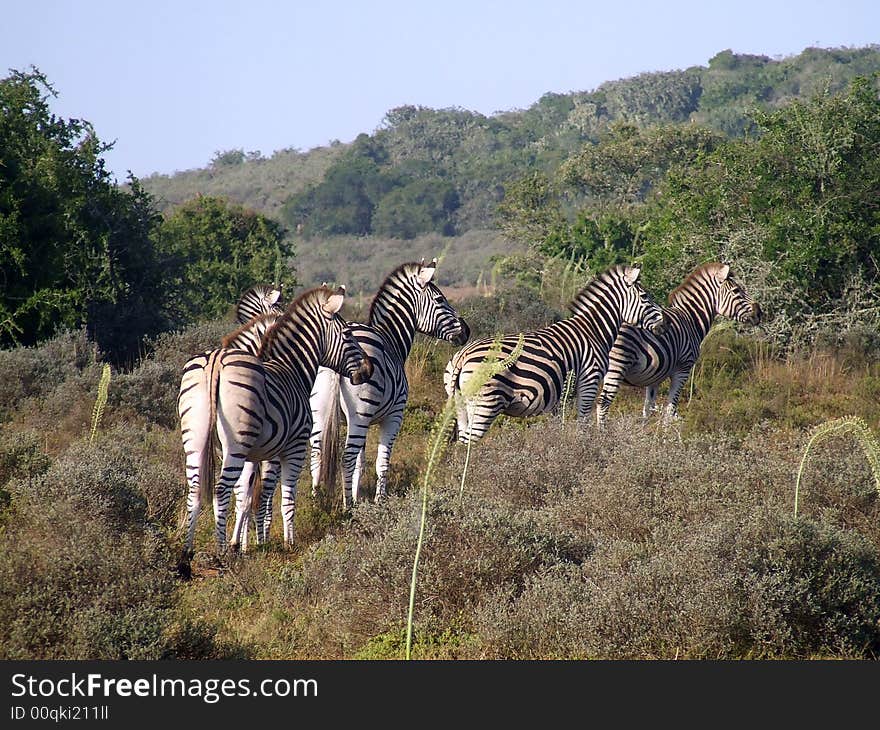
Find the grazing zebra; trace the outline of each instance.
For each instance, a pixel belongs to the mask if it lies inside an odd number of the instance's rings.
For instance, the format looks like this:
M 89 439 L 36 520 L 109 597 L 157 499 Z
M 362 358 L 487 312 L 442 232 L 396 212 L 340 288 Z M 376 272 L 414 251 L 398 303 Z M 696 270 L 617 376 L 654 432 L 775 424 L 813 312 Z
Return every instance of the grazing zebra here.
M 202 443 L 191 443 L 187 455 L 187 473 L 191 480 L 185 557 L 191 556 L 195 522 L 202 498 L 210 496 L 214 487 L 214 454 L 211 435 L 216 427 L 222 451 L 222 465 L 214 497 L 216 538 L 221 550 L 226 542 L 226 509 L 232 487 L 237 483 L 247 462 L 279 461 L 285 545 L 292 543 L 296 484 L 304 459 L 312 421 L 308 399 L 319 365 L 342 371 L 355 382 L 361 382 L 370 376 L 372 368 L 363 351 L 352 336 L 349 327 L 338 314 L 344 299 L 344 287 L 334 292 L 325 286 L 306 291 L 291 304 L 268 331 L 256 355 L 243 350 L 222 348 L 211 353 L 205 371 L 209 401 L 193 409 L 190 418 L 200 420 L 196 433 L 203 435 Z M 269 489 L 263 488 L 257 519 L 258 535 L 268 537 L 274 478 Z M 237 545 L 250 510 L 250 485 L 247 479 L 247 491 L 231 542 Z
M 338 415 L 340 401 L 347 424 L 347 435 L 342 460 L 344 484 L 343 500 L 346 507 L 357 501 L 359 484 L 363 468 L 366 436 L 370 424 L 378 423 L 380 431 L 376 464 L 377 480 L 375 497 L 378 502 L 386 493 L 388 466 L 393 445 L 399 432 L 408 395 L 408 385 L 404 366 L 417 332 L 462 346 L 469 338 L 469 329 L 432 280 L 438 263 L 435 258 L 430 264 L 406 263 L 391 272 L 379 289 L 370 308 L 368 324 L 351 324 L 353 334 L 373 364 L 373 374 L 369 380 L 359 385 L 343 381 L 332 371 L 321 368 L 310 398 L 313 420 L 311 463 L 313 493 L 318 485 L 331 486 L 335 483 L 336 459 L 335 451 L 340 425 Z
M 611 351 L 609 366 L 596 410 L 598 426 L 604 426 L 610 406 L 622 383 L 646 388 L 643 414 L 646 419 L 653 412 L 658 385 L 667 379 L 671 379 L 664 421 L 677 418 L 677 404 L 684 384 L 700 353 L 700 347 L 716 316 L 721 315 L 743 323 L 758 324 L 761 318 L 760 308 L 731 274 L 729 265 L 715 262 L 702 265 L 690 273 L 681 285 L 671 292 L 668 298 L 669 307 L 664 309 L 669 327 L 662 335 L 623 325 Z
M 580 292 L 571 306 L 577 313 L 573 316 L 524 335 L 522 354 L 509 367 L 491 378 L 471 400 L 456 403 L 458 439 L 460 443 L 477 442 L 501 413 L 520 418 L 548 412 L 558 404 L 569 373 L 574 379 L 578 418 L 586 418 L 592 407 L 600 382 L 608 367 L 608 354 L 623 323 L 629 323 L 660 332 L 666 327 L 663 311 L 638 282 L 640 268 L 615 266 L 596 277 Z M 519 342 L 519 335 L 504 335 L 500 339 L 486 338 L 473 342 L 455 354 L 447 365 L 444 383 L 448 397 L 455 397 L 490 351 L 499 343 L 502 356 L 509 356 Z

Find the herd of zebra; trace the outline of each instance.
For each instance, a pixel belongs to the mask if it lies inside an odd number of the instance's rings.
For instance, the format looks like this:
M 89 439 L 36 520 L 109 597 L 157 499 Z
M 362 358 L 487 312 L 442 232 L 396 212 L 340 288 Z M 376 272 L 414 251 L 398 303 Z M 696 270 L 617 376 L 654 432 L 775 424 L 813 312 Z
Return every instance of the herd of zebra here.
M 599 427 L 604 424 L 610 406 L 622 382 L 646 388 L 644 416 L 652 413 L 658 384 L 671 379 L 664 419 L 675 419 L 678 398 L 715 316 L 721 315 L 742 323 L 758 324 L 762 312 L 723 263 L 699 265 L 669 296 L 669 306 L 661 308 L 639 282 L 639 267 L 615 266 L 593 278 L 569 305 L 571 316 L 531 332 L 469 341 L 470 329 L 434 282 L 437 260 L 405 264 L 390 273 L 374 297 L 366 324 L 346 322 L 340 315 L 346 288 L 323 285 L 305 292 L 284 308 L 280 303 L 280 291 L 268 286 L 253 286 L 239 300 L 235 314 L 241 326 L 222 340 L 220 347 L 195 356 L 184 365 L 178 404 L 188 486 L 186 536 L 180 571 L 189 573 L 196 522 L 202 501 L 213 501 L 217 548 L 226 549 L 228 504 L 235 495 L 235 521 L 228 547 L 246 550 L 257 466 L 260 470 L 261 488 L 255 516 L 257 543 L 268 540 L 275 486 L 280 481 L 284 544 L 292 544 L 297 484 L 309 444 L 312 490 L 335 483 L 341 411 L 348 425 L 341 459 L 344 507 L 355 504 L 363 468 L 367 430 L 374 423 L 379 425 L 376 500 L 385 496 L 390 456 L 402 422 L 409 389 L 404 367 L 417 332 L 461 346 L 444 369 L 444 385 L 448 399 L 455 399 L 458 442 L 479 441 L 500 414 L 523 418 L 552 411 L 564 396 L 567 382 L 573 385 L 579 418 L 586 419 L 595 406 Z M 467 399 L 460 392 L 488 355 L 500 352 L 514 358 Z M 217 476 L 215 439 L 223 458 Z

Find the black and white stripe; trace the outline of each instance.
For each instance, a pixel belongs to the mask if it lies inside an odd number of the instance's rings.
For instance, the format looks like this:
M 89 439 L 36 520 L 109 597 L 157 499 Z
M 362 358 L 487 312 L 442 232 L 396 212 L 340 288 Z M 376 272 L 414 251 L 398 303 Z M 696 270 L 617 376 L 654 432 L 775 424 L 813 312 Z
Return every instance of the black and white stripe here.
M 270 312 L 283 313 L 284 309 L 280 304 L 281 290 L 273 286 L 260 284 L 249 288 L 241 297 L 236 306 L 236 320 L 243 325 L 255 317 Z
M 622 383 L 646 388 L 643 416 L 647 418 L 653 410 L 658 386 L 667 379 L 671 379 L 664 420 L 677 418 L 677 405 L 683 386 L 700 354 L 700 347 L 716 316 L 723 316 L 742 323 L 759 324 L 761 317 L 760 308 L 731 274 L 729 265 L 713 262 L 698 267 L 668 296 L 669 307 L 664 309 L 668 324 L 667 330 L 661 335 L 626 325 L 622 327 L 611 351 L 609 367 L 597 405 L 597 422 L 601 427 L 606 422 L 609 409 Z
M 510 366 L 494 376 L 472 397 L 466 400 L 459 395 L 492 348 L 497 339 L 486 338 L 472 343 L 455 354 L 447 365 L 444 383 L 448 396 L 456 398 L 458 440 L 463 443 L 474 442 L 481 438 L 500 414 L 516 417 L 527 417 L 549 412 L 559 403 L 566 381 L 571 373 L 577 400 L 578 418 L 586 418 L 592 408 L 599 386 L 608 366 L 608 354 L 623 323 L 629 323 L 660 332 L 666 326 L 662 310 L 638 282 L 640 268 L 616 266 L 599 275 L 579 293 L 570 307 L 576 313 L 572 317 L 523 335 L 523 351 Z M 503 335 L 498 341 L 502 355 L 507 357 L 516 349 L 519 335 Z
M 291 544 L 297 480 L 304 460 L 307 441 L 312 426 L 308 399 L 319 366 L 323 365 L 342 372 L 356 383 L 369 377 L 371 366 L 347 325 L 338 314 L 344 300 L 344 288 L 336 291 L 321 287 L 306 292 L 291 304 L 268 332 L 257 354 L 238 349 L 222 348 L 211 353 L 204 371 L 209 401 L 194 409 L 189 418 L 200 421 L 194 432 L 207 435 L 201 443 L 193 443 L 187 454 L 187 473 L 191 475 L 186 550 L 191 553 L 195 522 L 202 499 L 214 494 L 216 539 L 220 548 L 226 546 L 226 510 L 232 488 L 238 481 L 247 462 L 279 462 L 282 487 L 282 510 L 285 544 Z M 272 481 L 263 488 L 257 519 L 258 538 L 267 539 L 271 517 Z M 216 429 L 222 452 L 222 467 L 214 490 L 212 433 Z M 249 488 L 231 541 L 237 544 L 250 512 L 250 492 Z
M 187 458 L 187 477 L 188 485 L 187 514 L 198 514 L 198 501 L 201 490 L 200 458 L 194 456 L 206 439 L 210 438 L 211 430 L 203 414 L 209 403 L 207 369 L 209 362 L 218 350 L 207 350 L 189 359 L 183 367 L 177 403 L 183 447 Z M 257 285 L 245 291 L 236 305 L 235 316 L 241 327 L 222 339 L 221 348 L 244 350 L 255 355 L 259 350 L 266 334 L 284 311 L 278 306 L 281 291 L 268 285 Z M 194 521 L 187 531 L 187 552 L 191 549 L 194 526 Z M 242 481 L 249 484 L 253 468 L 247 469 Z M 245 487 L 236 485 L 237 504 L 242 498 L 239 493 Z
M 379 441 L 376 462 L 376 500 L 380 499 L 386 494 L 387 474 L 391 452 L 400 429 L 408 394 L 405 364 L 417 332 L 459 345 L 468 341 L 469 329 L 433 281 L 437 263 L 435 258 L 430 264 L 408 263 L 400 266 L 388 276 L 376 294 L 370 310 L 368 324 L 352 324 L 352 333 L 373 364 L 373 372 L 368 381 L 358 385 L 341 380 L 337 374 L 327 369 L 320 370 L 311 395 L 313 421 L 311 464 L 313 491 L 318 485 L 331 486 L 335 483 L 336 454 L 333 446 L 337 443 L 339 428 L 338 412 L 340 405 L 347 423 L 347 434 L 342 459 L 344 487 L 343 497 L 346 507 L 356 501 L 364 463 L 365 443 L 368 429 L 373 422 L 379 425 Z

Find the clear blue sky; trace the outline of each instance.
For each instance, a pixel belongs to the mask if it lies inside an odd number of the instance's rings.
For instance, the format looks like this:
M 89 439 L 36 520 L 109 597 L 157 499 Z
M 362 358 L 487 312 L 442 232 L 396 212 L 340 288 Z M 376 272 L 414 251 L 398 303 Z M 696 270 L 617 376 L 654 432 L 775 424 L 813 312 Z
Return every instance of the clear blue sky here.
M 880 42 L 880 1 L 846 0 L 816 2 L 633 0 L 508 0 L 493 2 L 450 0 L 393 0 L 249 1 L 9 0 L 3 4 L 0 32 L 0 73 L 37 66 L 60 93 L 52 108 L 58 116 L 89 119 L 103 141 L 117 141 L 105 159 L 121 182 L 130 168 L 138 177 L 206 166 L 216 151 L 240 148 L 267 156 L 284 147 L 307 149 L 375 130 L 387 110 L 407 103 L 437 108 L 456 106 L 484 113 L 528 107 L 546 92 L 589 91 L 606 81 L 641 73 L 704 65 L 720 49 L 785 57 L 809 47 L 863 46 Z

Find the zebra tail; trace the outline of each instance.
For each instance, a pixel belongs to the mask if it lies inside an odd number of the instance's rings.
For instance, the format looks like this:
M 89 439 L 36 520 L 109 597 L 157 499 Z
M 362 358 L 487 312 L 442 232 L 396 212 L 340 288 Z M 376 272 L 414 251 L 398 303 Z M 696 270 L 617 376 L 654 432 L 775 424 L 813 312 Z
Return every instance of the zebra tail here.
M 333 372 L 330 381 L 330 392 L 326 407 L 326 411 L 320 443 L 320 460 L 318 476 L 318 485 L 325 487 L 328 491 L 328 496 L 332 494 L 338 476 L 339 445 L 341 424 L 340 413 L 340 374 Z
M 207 438 L 202 450 L 202 463 L 200 470 L 201 501 L 206 505 L 213 501 L 216 466 L 215 453 L 215 445 L 217 410 L 217 405 L 219 394 L 219 379 L 222 366 L 222 350 L 211 353 L 206 369 L 206 379 L 209 390 L 209 414 Z

